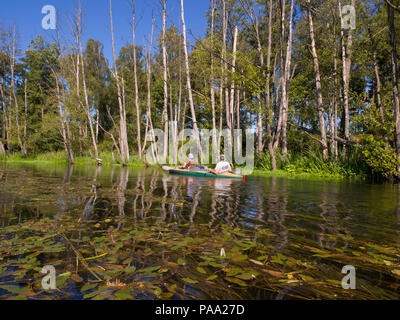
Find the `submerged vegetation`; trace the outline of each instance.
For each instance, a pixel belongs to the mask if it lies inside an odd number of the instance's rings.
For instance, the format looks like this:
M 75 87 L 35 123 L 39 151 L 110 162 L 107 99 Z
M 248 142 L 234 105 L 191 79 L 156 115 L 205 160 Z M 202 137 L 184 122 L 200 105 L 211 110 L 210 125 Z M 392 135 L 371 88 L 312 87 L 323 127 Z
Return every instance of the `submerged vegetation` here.
M 31 300 L 56 299 L 224 299 L 399 299 L 400 248 L 396 241 L 398 234 L 392 215 L 396 207 L 396 185 L 354 185 L 335 182 L 290 180 L 274 178 L 250 177 L 248 182 L 170 176 L 158 170 L 116 167 L 54 167 L 44 164 L 31 167 L 24 164 L 10 163 L 0 169 L 0 192 L 7 196 L 0 207 L 0 299 L 26 299 Z M 353 265 L 357 271 L 357 290 L 342 290 L 341 281 L 344 276 L 341 272 L 343 265 Z M 53 265 L 57 273 L 56 290 L 45 290 L 42 286 L 42 267 Z
M 61 216 L 58 220 L 43 219 L 1 229 L 0 289 L 5 297 L 12 299 L 56 299 L 77 298 L 98 300 L 109 299 L 198 299 L 254 299 L 253 293 L 258 291 L 263 297 L 272 297 L 283 292 L 287 297 L 305 299 L 315 298 L 328 299 L 399 299 L 396 283 L 400 276 L 398 247 L 384 247 L 367 241 L 356 241 L 351 237 L 343 235 L 323 234 L 324 238 L 344 244 L 352 244 L 347 249 L 325 250 L 303 244 L 291 243 L 285 255 L 276 251 L 273 240 L 275 235 L 265 228 L 250 232 L 227 226 L 215 229 L 206 225 L 183 225 L 161 222 L 156 217 L 148 217 L 136 223 L 130 219 L 107 219 L 103 221 L 81 220 Z M 388 288 L 379 290 L 368 282 L 360 282 L 357 291 L 342 289 L 339 265 L 351 264 L 356 267 L 360 278 L 365 274 L 380 272 Z M 56 291 L 43 290 L 41 283 L 43 264 L 55 266 L 58 273 Z M 310 259 L 296 258 L 299 251 Z
M 76 219 L 64 216 L 55 220 L 43 219 L 1 229 L 0 243 L 1 263 L 0 289 L 4 292 L 3 296 L 13 299 L 54 299 L 77 298 L 100 300 L 107 299 L 121 300 L 142 298 L 179 299 L 195 298 L 214 299 L 252 299 L 254 290 L 260 291 L 265 297 L 271 297 L 285 289 L 287 297 L 307 299 L 311 298 L 334 299 L 390 299 L 399 298 L 396 288 L 389 289 L 397 282 L 400 275 L 398 247 L 383 247 L 372 242 L 358 241 L 346 235 L 323 234 L 322 237 L 343 245 L 352 243 L 347 249 L 324 250 L 305 244 L 291 243 L 286 254 L 276 252 L 273 239 L 275 235 L 265 228 L 260 229 L 254 233 L 227 226 L 215 229 L 206 224 L 194 227 L 188 224 L 166 223 L 154 217 L 148 217 L 136 223 L 130 218 L 107 219 L 100 221 Z M 338 266 L 352 263 L 361 275 L 379 272 L 389 287 L 385 290 L 379 290 L 370 283 L 362 281 L 357 291 L 342 289 Z M 43 264 L 55 266 L 58 272 L 57 291 L 52 292 L 43 289 L 41 284 Z M 309 256 L 310 260 L 296 258 L 298 251 Z

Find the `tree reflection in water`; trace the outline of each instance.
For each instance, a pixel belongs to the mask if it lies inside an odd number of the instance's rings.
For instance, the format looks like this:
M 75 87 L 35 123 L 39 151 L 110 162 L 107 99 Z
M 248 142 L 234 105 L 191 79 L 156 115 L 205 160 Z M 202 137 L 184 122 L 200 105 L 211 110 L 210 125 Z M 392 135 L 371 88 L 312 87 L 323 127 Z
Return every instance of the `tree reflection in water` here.
M 5 228 L 39 222 L 46 219 L 65 226 L 74 224 L 67 234 L 78 250 L 87 256 L 92 256 L 113 250 L 99 249 L 106 240 L 105 246 L 121 245 L 122 257 L 111 257 L 103 267 L 112 266 L 116 271 L 124 263 L 134 263 L 139 269 L 161 264 L 165 280 L 179 282 L 184 278 L 197 279 L 198 283 L 185 284 L 180 292 L 173 293 L 178 297 L 285 299 L 290 296 L 299 297 L 326 298 L 333 291 L 338 295 L 345 294 L 326 280 L 336 281 L 341 275 L 341 265 L 350 264 L 357 266 L 357 273 L 368 286 L 368 291 L 356 292 L 363 298 L 394 296 L 394 289 L 388 284 L 399 267 L 391 255 L 397 250 L 393 246 L 400 243 L 400 191 L 398 186 L 354 185 L 345 183 L 300 181 L 277 178 L 250 177 L 245 181 L 174 176 L 153 168 L 142 169 L 111 167 L 72 167 L 55 168 L 54 167 L 0 168 L 0 228 Z M 65 261 L 66 270 L 75 269 L 76 259 L 73 251 L 67 250 L 59 261 Z M 231 269 L 239 266 L 245 270 L 257 270 L 256 280 L 250 280 L 248 274 L 238 275 Z M 206 275 L 219 275 L 212 280 L 199 281 L 203 270 L 209 271 L 212 267 L 218 269 Z M 245 282 L 246 290 L 227 282 L 226 278 Z M 223 245 L 228 258 L 223 259 L 218 255 Z M 207 262 L 209 257 L 214 259 L 210 268 Z M 372 283 L 380 289 L 373 290 Z M 178 257 L 186 260 L 178 263 Z M 98 243 L 94 240 L 102 236 Z

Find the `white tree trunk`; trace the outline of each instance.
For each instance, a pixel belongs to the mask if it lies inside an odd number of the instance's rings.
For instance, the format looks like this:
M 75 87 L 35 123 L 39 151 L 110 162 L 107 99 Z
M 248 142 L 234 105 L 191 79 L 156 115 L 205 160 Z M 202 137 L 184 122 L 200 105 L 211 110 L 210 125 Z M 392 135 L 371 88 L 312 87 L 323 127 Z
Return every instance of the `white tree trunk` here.
M 120 81 L 121 81 L 118 75 L 118 70 L 116 60 L 115 48 L 114 37 L 113 20 L 112 11 L 112 0 L 110 0 L 110 20 L 111 30 L 112 46 L 114 69 L 114 76 L 116 80 L 118 96 L 118 100 L 120 117 L 119 140 L 120 149 L 121 155 L 121 162 L 125 167 L 129 161 L 129 148 L 127 136 L 126 117 L 126 110 L 125 105 L 122 100 L 123 100 L 121 89 L 121 85 Z
M 324 116 L 323 98 L 322 94 L 321 79 L 319 67 L 319 62 L 316 48 L 314 30 L 313 22 L 312 17 L 310 0 L 307 0 L 307 10 L 309 25 L 309 30 L 311 42 L 311 51 L 313 59 L 315 79 L 316 85 L 317 107 L 319 120 L 320 124 L 321 142 L 324 162 L 328 159 L 328 149 L 326 132 L 326 128 Z
M 217 146 L 218 145 L 216 131 L 216 120 L 215 99 L 214 77 L 214 52 L 213 54 L 214 46 L 214 36 L 215 14 L 215 5 L 216 7 L 215 1 L 217 0 L 211 0 L 211 53 L 210 57 L 211 61 L 210 82 L 210 94 L 211 98 L 212 118 L 212 123 L 213 129 L 212 140 L 213 146 Z
M 395 133 L 396 153 L 398 158 L 400 159 L 400 103 L 399 99 L 398 76 L 398 64 L 397 60 L 396 37 L 394 19 L 394 9 L 387 3 L 388 15 L 389 32 L 391 48 L 392 68 L 392 81 L 393 101 L 393 105 L 395 121 Z M 398 177 L 400 177 L 400 165 L 397 169 L 398 173 Z
M 15 24 L 12 31 L 9 34 L 9 41 L 10 63 L 10 72 L 11 90 L 14 102 L 15 112 L 15 117 L 17 129 L 17 136 L 21 151 L 22 155 L 26 158 L 27 154 L 24 141 L 21 137 L 19 118 L 19 107 L 17 98 L 16 93 L 15 82 L 15 78 L 14 74 L 15 68 L 16 45 L 16 39 Z
M 230 90 L 230 122 L 232 126 L 232 130 L 233 130 L 234 116 L 235 88 L 235 82 L 233 78 L 236 71 L 236 66 L 237 44 L 238 32 L 238 28 L 239 27 L 235 26 L 234 33 L 233 52 L 232 69 L 231 74 L 232 72 L 232 81 Z
M 194 106 L 192 91 L 191 81 L 188 52 L 187 45 L 186 32 L 186 28 L 184 16 L 184 7 L 183 0 L 181 0 L 181 14 L 183 33 L 183 42 L 184 52 L 185 64 L 187 80 L 187 86 L 189 103 L 192 117 L 193 128 L 196 136 L 198 152 L 200 158 L 200 162 L 203 162 L 202 155 L 202 151 L 201 147 L 200 136 L 198 128 Z
M 343 77 L 343 93 L 344 115 L 344 132 L 345 140 L 349 140 L 350 136 L 350 131 L 349 98 L 349 87 L 350 75 L 352 59 L 352 32 L 351 28 L 348 32 L 347 45 L 346 47 L 345 40 L 344 30 L 345 29 L 341 28 L 341 35 L 342 55 Z M 338 0 L 339 13 L 340 17 L 341 26 L 343 25 L 343 21 L 341 0 Z M 344 144 L 343 149 L 344 154 L 347 155 L 347 146 Z M 350 5 L 355 6 L 355 0 L 352 0 Z
M 163 159 L 167 159 L 168 149 L 168 108 L 168 86 L 167 65 L 167 61 L 166 38 L 166 0 L 163 0 L 162 4 L 163 10 L 163 22 L 162 41 L 163 63 L 163 78 L 164 86 L 163 84 L 164 90 L 164 104 L 162 121 L 164 129 L 164 140 Z M 172 113 L 171 116 L 172 118 Z
M 139 100 L 138 84 L 137 73 L 137 55 L 136 51 L 135 32 L 135 0 L 132 0 L 132 11 L 133 9 L 132 15 L 133 19 L 132 20 L 132 24 L 133 46 L 133 55 L 134 71 L 134 75 L 135 97 L 136 116 L 137 132 L 137 140 L 138 152 L 138 156 L 141 161 L 142 157 L 141 136 L 141 118 Z

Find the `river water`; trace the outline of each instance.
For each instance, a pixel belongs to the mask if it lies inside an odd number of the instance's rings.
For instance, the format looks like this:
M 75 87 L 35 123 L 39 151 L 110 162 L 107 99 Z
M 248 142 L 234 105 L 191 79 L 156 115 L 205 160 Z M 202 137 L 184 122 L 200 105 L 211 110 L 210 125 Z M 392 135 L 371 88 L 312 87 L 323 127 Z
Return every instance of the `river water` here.
M 71 167 L 49 164 L 4 164 L 0 165 L 0 299 L 252 299 L 398 299 L 400 295 L 400 193 L 397 185 L 303 180 L 268 177 L 247 177 L 245 181 L 235 180 L 174 176 L 157 169 L 79 166 Z M 41 283 L 43 275 L 40 271 L 44 265 L 53 265 L 57 272 L 57 290 L 44 290 Z M 349 273 L 342 273 L 343 266 L 353 266 L 356 289 L 343 289 L 341 280 Z

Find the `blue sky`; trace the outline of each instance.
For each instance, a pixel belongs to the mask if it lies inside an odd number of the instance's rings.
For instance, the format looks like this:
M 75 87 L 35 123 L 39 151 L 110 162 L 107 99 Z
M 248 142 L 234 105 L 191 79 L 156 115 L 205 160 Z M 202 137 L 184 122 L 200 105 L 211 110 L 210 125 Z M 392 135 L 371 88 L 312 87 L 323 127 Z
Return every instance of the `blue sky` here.
M 50 41 L 55 37 L 56 31 L 42 29 L 41 22 L 44 16 L 41 12 L 44 5 L 53 5 L 57 11 L 57 17 L 62 26 L 62 33 L 70 34 L 70 27 L 66 21 L 70 18 L 74 10 L 77 0 L 3 0 L 0 13 L 0 22 L 3 28 L 16 23 L 19 36 L 19 46 L 22 50 L 26 49 L 32 39 L 39 35 Z M 105 56 L 111 63 L 112 59 L 111 38 L 109 28 L 110 20 L 108 10 L 109 0 L 81 0 L 85 15 L 85 27 L 83 37 L 84 46 L 87 39 L 92 38 L 98 40 L 103 43 Z M 159 0 L 136 0 L 136 43 L 142 46 L 144 38 L 148 39 L 151 32 L 152 13 L 154 13 L 155 21 L 155 38 L 162 28 Z M 132 41 L 130 0 L 113 0 L 113 12 L 115 39 L 117 53 L 123 45 Z M 197 38 L 204 35 L 206 28 L 206 12 L 209 8 L 209 0 L 184 0 L 185 10 L 185 19 L 187 27 L 188 39 L 193 40 L 192 34 Z M 167 0 L 167 8 L 170 19 L 167 19 L 167 25 L 171 25 L 171 19 L 180 28 L 180 0 Z

